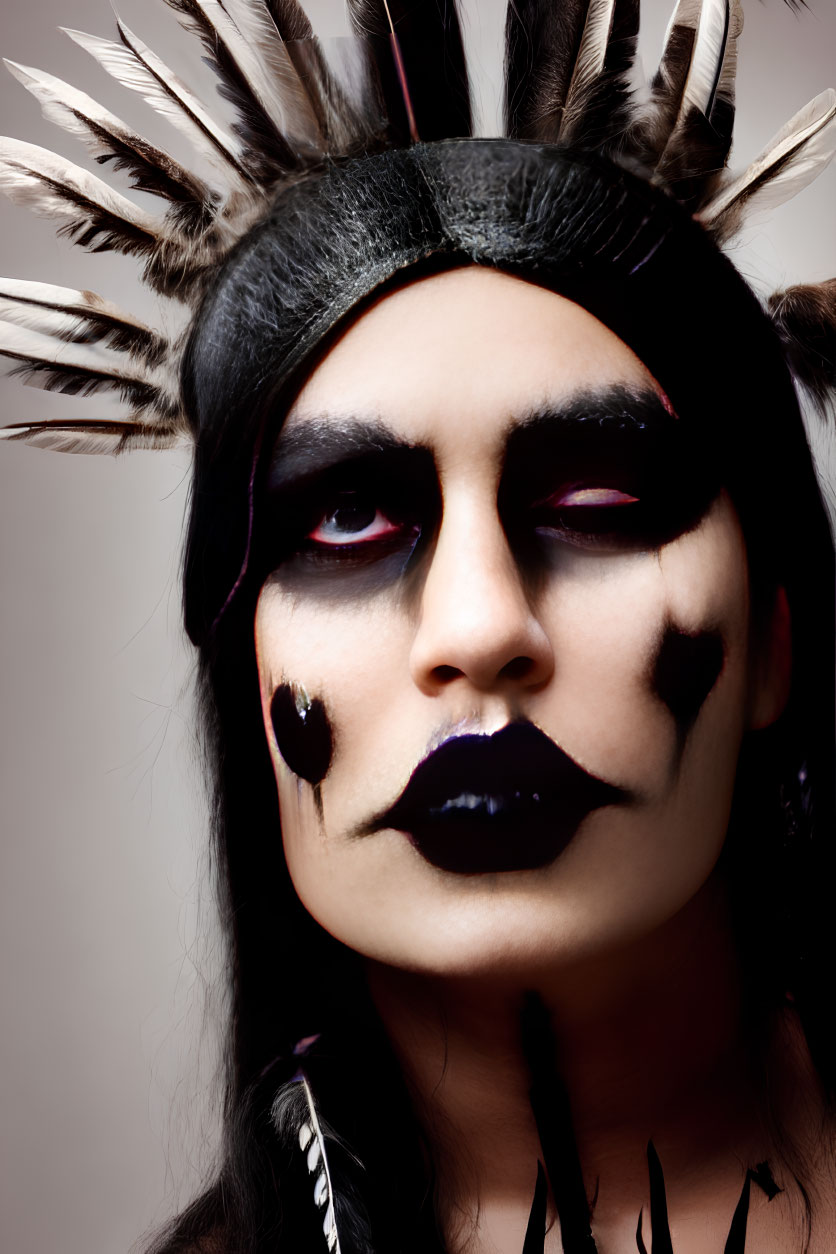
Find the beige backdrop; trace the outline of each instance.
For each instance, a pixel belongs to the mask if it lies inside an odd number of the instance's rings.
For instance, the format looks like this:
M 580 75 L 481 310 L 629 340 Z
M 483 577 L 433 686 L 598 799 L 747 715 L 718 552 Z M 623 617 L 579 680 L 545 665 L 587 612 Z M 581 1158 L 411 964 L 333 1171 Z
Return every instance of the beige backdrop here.
M 200 782 L 194 760 L 189 692 L 192 658 L 181 637 L 177 562 L 190 465 L 185 453 L 137 454 L 121 459 L 72 458 L 12 446 L 0 448 L 0 571 L 3 856 L 0 889 L 2 1043 L 0 1047 L 0 1250 L 15 1254 L 119 1254 L 184 1201 L 211 1158 L 216 1132 L 212 1091 L 217 1015 L 209 998 L 214 960 L 211 904 L 200 884 L 205 825 Z M 742 49 L 737 163 L 746 162 L 809 97 L 836 81 L 836 0 L 810 0 L 810 10 L 796 17 L 778 0 L 749 0 Z M 7 0 L 0 11 L 0 53 L 72 80 L 142 127 L 149 117 L 138 97 L 125 98 L 82 52 L 54 29 L 60 23 L 107 35 L 114 28 L 109 0 Z M 750 236 L 736 260 L 763 291 L 790 281 L 836 276 L 836 167 L 820 183 Z M 138 291 L 132 262 L 110 256 L 90 258 L 55 241 L 51 227 L 4 203 L 0 205 L 0 273 L 96 289 L 150 315 L 151 299 Z M 466 6 L 470 51 L 479 69 L 478 99 L 488 133 L 495 131 L 500 0 L 471 0 Z M 0 129 L 86 160 L 73 141 L 42 121 L 36 103 L 7 75 L 0 82 Z M 122 14 L 182 72 L 193 73 L 196 61 L 162 3 L 125 0 Z M 87 415 L 109 409 L 107 402 L 55 397 L 0 379 L 0 422 L 47 414 Z M 645 0 L 645 56 L 656 56 L 672 0 Z M 321 0 L 310 6 L 331 33 L 340 29 L 339 0 Z M 162 125 L 156 136 L 185 153 Z M 823 465 L 831 460 L 830 444 L 821 439 Z

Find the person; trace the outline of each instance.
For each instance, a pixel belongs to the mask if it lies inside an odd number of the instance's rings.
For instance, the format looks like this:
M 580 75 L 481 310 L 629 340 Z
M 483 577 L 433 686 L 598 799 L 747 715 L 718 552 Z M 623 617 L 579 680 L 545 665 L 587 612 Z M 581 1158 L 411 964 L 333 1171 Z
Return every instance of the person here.
M 470 140 L 471 129 L 455 10 L 355 6 L 368 85 L 360 92 L 326 60 L 295 6 L 229 5 L 177 3 L 217 58 L 229 96 L 247 103 L 237 139 L 221 134 L 179 83 L 165 88 L 226 168 L 232 190 L 223 204 L 108 120 L 109 144 L 175 202 L 164 226 L 33 154 L 6 148 L 6 190 L 62 200 L 81 239 L 140 253 L 157 288 L 196 301 L 186 345 L 175 345 L 91 296 L 5 286 L 24 311 L 0 346 L 68 390 L 108 378 L 137 408 L 126 422 L 28 424 L 10 436 L 73 449 L 164 443 L 188 427 L 196 448 L 184 585 L 186 627 L 199 652 L 207 739 L 215 766 L 218 866 L 229 933 L 233 997 L 225 1154 L 217 1180 L 158 1242 L 158 1250 L 605 1250 L 714 1248 L 827 1249 L 834 1228 L 831 1170 L 833 1034 L 826 904 L 833 856 L 833 549 L 789 371 L 824 404 L 832 385 L 833 285 L 791 290 L 774 299 L 770 318 L 717 247 L 762 200 L 787 191 L 832 152 L 836 97 L 825 92 L 741 179 L 721 178 L 730 141 L 738 10 L 734 4 L 679 5 L 649 102 L 634 109 L 627 88 L 638 16 L 633 5 L 511 9 L 508 31 L 508 139 Z M 248 18 L 295 91 L 278 126 Z M 156 62 L 123 28 L 134 78 Z

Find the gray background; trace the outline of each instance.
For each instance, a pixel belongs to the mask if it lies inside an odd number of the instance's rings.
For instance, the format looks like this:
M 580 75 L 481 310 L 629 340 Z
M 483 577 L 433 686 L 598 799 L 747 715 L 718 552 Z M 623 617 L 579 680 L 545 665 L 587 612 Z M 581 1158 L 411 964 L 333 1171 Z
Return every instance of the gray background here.
M 0 1047 L 0 1250 L 9 1254 L 118 1254 L 184 1202 L 209 1163 L 216 1143 L 215 1074 L 220 1007 L 211 992 L 219 958 L 205 876 L 205 815 L 189 694 L 193 660 L 181 637 L 178 567 L 190 459 L 182 452 L 112 458 L 66 457 L 11 445 L 0 449 L 0 665 L 2 844 L 0 879 L 0 1005 L 4 1025 Z M 836 2 L 810 0 L 810 10 L 796 17 L 778 0 L 747 0 L 735 164 L 744 165 L 803 103 L 836 80 Z M 84 53 L 54 29 L 59 23 L 110 36 L 113 26 L 108 0 L 8 0 L 0 12 L 0 52 L 67 78 L 186 156 L 174 133 L 153 124 L 139 98 L 119 91 Z M 760 290 L 836 275 L 836 167 L 815 186 L 748 236 L 734 258 Z M 0 203 L 0 273 L 96 289 L 153 318 L 152 299 L 138 289 L 133 262 L 111 256 L 91 258 L 55 240 L 52 226 Z M 469 0 L 467 30 L 485 133 L 496 132 L 500 4 Z M 7 75 L 0 82 L 1 131 L 44 144 L 85 164 L 82 148 L 41 119 L 38 105 Z M 164 5 L 133 0 L 120 6 L 124 17 L 181 72 L 211 86 Z M 49 414 L 86 415 L 114 410 L 109 402 L 56 397 L 0 379 L 0 422 Z M 656 57 L 672 0 L 645 0 L 645 63 Z M 327 33 L 340 30 L 338 0 L 310 5 Z M 830 438 L 816 434 L 825 472 L 833 460 Z

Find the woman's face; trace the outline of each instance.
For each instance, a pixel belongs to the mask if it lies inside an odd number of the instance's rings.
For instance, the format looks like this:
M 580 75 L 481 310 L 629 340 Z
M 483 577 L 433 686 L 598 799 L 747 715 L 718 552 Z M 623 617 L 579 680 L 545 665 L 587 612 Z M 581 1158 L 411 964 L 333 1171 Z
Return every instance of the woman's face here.
M 751 656 L 746 551 L 734 507 L 711 480 L 710 461 L 633 352 L 592 315 L 557 294 L 475 266 L 416 281 L 386 296 L 355 320 L 302 386 L 276 446 L 268 487 L 277 566 L 260 593 L 255 628 L 264 718 L 278 785 L 284 845 L 292 880 L 306 908 L 328 931 L 360 953 L 390 965 L 443 974 L 509 973 L 599 956 L 649 932 L 676 914 L 708 879 L 724 842 L 741 734 L 778 716 L 784 686 Z

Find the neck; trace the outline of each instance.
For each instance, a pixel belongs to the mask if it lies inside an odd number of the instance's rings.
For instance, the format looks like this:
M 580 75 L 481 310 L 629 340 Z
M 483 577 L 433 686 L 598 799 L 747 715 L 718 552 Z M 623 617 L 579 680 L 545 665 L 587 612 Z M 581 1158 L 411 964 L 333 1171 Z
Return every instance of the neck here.
M 520 1015 L 526 993 L 536 993 L 549 1013 L 554 1034 L 554 1064 L 567 1088 L 587 1194 L 600 1193 L 595 1217 L 629 1207 L 634 1218 L 647 1189 L 646 1145 L 652 1138 L 664 1162 L 666 1178 L 685 1175 L 697 1190 L 707 1188 L 730 1153 L 745 1163 L 765 1149 L 743 1016 L 741 979 L 723 892 L 713 881 L 673 920 L 613 955 L 571 965 L 560 963 L 527 979 L 437 978 L 372 965 L 369 974 L 372 996 L 407 1077 L 446 1192 L 450 1213 L 477 1213 L 489 1199 L 515 1196 L 529 1205 L 541 1149 L 529 1099 L 530 1079 L 521 1044 Z

